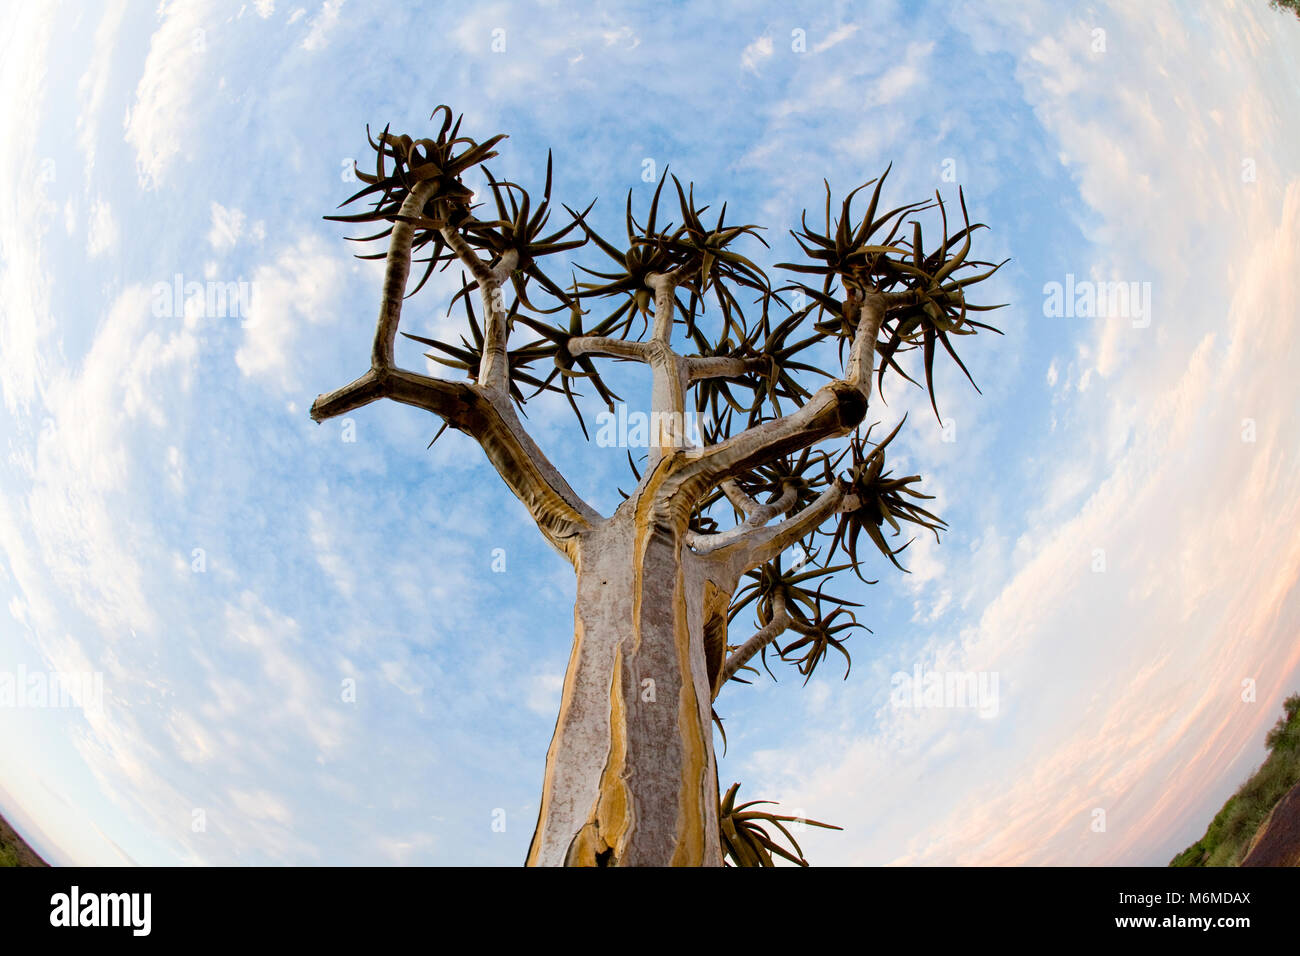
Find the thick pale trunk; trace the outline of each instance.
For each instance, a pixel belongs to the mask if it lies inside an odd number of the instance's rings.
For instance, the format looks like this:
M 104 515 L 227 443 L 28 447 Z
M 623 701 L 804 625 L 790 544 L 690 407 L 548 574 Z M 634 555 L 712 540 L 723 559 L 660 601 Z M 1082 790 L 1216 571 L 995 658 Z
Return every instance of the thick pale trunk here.
M 728 597 L 705 579 L 708 567 L 684 548 L 674 522 L 657 521 L 652 508 L 628 502 L 608 523 L 583 536 L 576 553 L 577 587 L 574 642 L 554 737 L 549 750 L 538 825 L 527 858 L 528 865 L 720 865 L 716 772 L 712 742 L 709 655 Z

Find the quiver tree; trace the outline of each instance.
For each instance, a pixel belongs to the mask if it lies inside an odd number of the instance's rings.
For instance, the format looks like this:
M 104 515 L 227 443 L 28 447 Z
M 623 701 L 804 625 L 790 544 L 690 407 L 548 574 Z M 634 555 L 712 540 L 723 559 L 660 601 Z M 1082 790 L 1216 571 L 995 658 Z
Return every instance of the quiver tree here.
M 779 285 L 750 257 L 766 248 L 757 225 L 728 223 L 725 204 L 714 217 L 667 171 L 639 218 L 628 194 L 625 241 L 601 237 L 590 221 L 592 207 L 554 209 L 550 155 L 539 202 L 520 184 L 496 179 L 486 167 L 502 135 L 477 142 L 443 105 L 436 137 L 416 140 L 385 130 L 371 142 L 375 172 L 357 172 L 365 187 L 343 203 L 364 202 L 362 212 L 326 217 L 380 228 L 362 239 L 386 244 L 384 286 L 369 367 L 357 380 L 316 399 L 310 414 L 318 423 L 384 397 L 423 409 L 475 440 L 550 544 L 572 564 L 576 575 L 575 634 L 527 863 L 541 865 L 720 865 L 772 865 L 772 853 L 803 863 L 767 837 L 790 818 L 734 806 L 735 788 L 720 800 L 713 741 L 713 702 L 724 688 L 775 658 L 794 664 L 806 680 L 828 657 L 849 656 L 844 643 L 860 625 L 855 604 L 827 590 L 837 572 L 862 573 L 862 535 L 895 566 L 906 543 L 903 524 L 937 536 L 944 523 L 925 508 L 918 476 L 893 477 L 885 461 L 897 427 L 876 444 L 862 425 L 886 378 L 922 379 L 934 410 L 934 358 L 942 353 L 968 375 L 953 345 L 956 337 L 992 329 L 972 316 L 993 307 L 968 302 L 968 290 L 1000 267 L 970 256 L 975 231 L 958 193 L 959 222 L 943 198 L 883 209 L 884 175 L 847 195 L 834 211 L 828 184 L 823 223 L 792 231 L 801 260 L 774 266 L 792 278 Z M 643 362 L 651 372 L 648 449 L 641 468 L 629 453 L 635 484 L 611 515 L 600 514 L 579 496 L 530 437 L 518 414 L 527 401 L 548 390 L 565 395 L 586 435 L 577 389 L 590 389 L 610 410 L 618 399 L 601 374 L 606 361 Z M 452 381 L 397 367 L 394 354 L 403 305 L 435 271 L 456 267 L 464 276 L 451 304 L 465 310 L 466 332 L 457 343 L 401 333 L 429 347 L 428 356 L 466 376 Z M 910 377 L 899 361 L 918 350 L 921 368 Z M 864 214 L 857 216 L 853 200 L 869 187 Z M 580 249 L 601 255 L 584 265 L 573 257 Z M 413 262 L 423 273 L 407 294 Z M 927 246 L 921 220 L 939 237 Z M 707 423 L 690 436 L 691 415 Z

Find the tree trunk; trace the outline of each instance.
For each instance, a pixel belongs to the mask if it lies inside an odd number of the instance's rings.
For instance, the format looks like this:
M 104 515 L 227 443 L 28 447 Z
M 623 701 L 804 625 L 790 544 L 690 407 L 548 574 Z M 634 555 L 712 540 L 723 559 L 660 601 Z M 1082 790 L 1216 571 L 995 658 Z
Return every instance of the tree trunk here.
M 718 623 L 724 624 L 730 594 L 709 580 L 709 566 L 684 546 L 685 521 L 656 505 L 649 487 L 625 503 L 608 522 L 583 535 L 575 547 L 577 585 L 575 636 L 555 732 L 549 749 L 538 824 L 527 857 L 528 865 L 634 866 L 722 865 L 717 815 L 717 783 L 711 724 L 711 673 L 716 674 Z

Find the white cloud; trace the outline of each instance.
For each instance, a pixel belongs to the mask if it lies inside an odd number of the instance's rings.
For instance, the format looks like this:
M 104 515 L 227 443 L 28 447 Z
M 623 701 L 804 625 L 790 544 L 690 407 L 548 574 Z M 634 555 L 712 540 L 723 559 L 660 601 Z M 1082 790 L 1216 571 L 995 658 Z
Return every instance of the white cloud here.
M 302 48 L 309 51 L 315 51 L 323 48 L 327 45 L 329 35 L 337 24 L 344 0 L 325 0 L 316 16 L 311 19 L 307 35 L 302 42 Z
M 288 824 L 291 820 L 291 814 L 287 806 L 271 793 L 265 790 L 250 791 L 231 789 L 228 795 L 235 809 L 239 812 L 257 820 L 269 820 L 281 824 Z
M 633 49 L 640 45 L 640 39 L 631 27 L 625 25 L 616 29 L 605 30 L 600 34 L 606 46 L 618 44 L 627 49 Z
M 408 865 L 416 861 L 429 858 L 428 853 L 435 844 L 435 839 L 430 834 L 416 834 L 406 839 L 384 838 L 379 839 L 377 843 L 378 848 L 385 858 L 397 865 Z
M 109 203 L 101 199 L 96 201 L 91 209 L 87 232 L 87 253 L 92 259 L 114 250 L 120 238 L 119 230 Z
M 210 205 L 212 224 L 208 237 L 209 244 L 218 251 L 227 250 L 234 247 L 243 232 L 245 216 L 241 210 L 233 208 L 228 209 L 213 201 Z
M 746 46 L 742 52 L 741 59 L 742 68 L 757 73 L 760 64 L 772 56 L 774 48 L 772 37 L 767 34 L 756 39 Z
M 180 759 L 190 763 L 207 763 L 218 753 L 218 743 L 202 722 L 187 712 L 176 710 L 170 715 L 165 726 Z
M 284 392 L 295 391 L 299 386 L 297 363 L 292 353 L 304 327 L 331 323 L 337 319 L 338 299 L 343 287 L 343 275 L 352 264 L 328 252 L 319 237 L 307 236 L 295 246 L 284 249 L 273 262 L 257 267 L 252 280 L 252 302 L 247 314 L 244 339 L 235 356 L 236 364 L 245 376 L 275 381 Z
M 181 152 L 186 141 L 196 133 L 196 118 L 200 113 L 193 106 L 193 95 L 201 79 L 210 50 L 211 39 L 208 34 L 211 5 L 207 0 L 195 0 L 187 3 L 164 3 L 160 8 L 161 24 L 152 36 L 144 70 L 136 89 L 135 103 L 126 117 L 126 141 L 136 150 L 137 164 L 141 185 L 154 188 L 162 182 L 169 167 Z
M 128 429 L 140 423 L 160 428 L 166 425 L 168 403 L 162 395 L 188 389 L 198 343 L 187 327 L 152 329 L 151 300 L 145 289 L 133 285 L 114 301 L 79 371 L 59 371 L 47 396 L 50 418 L 37 443 L 32 488 L 26 507 L 46 564 L 66 592 L 108 636 L 119 637 L 133 630 L 147 631 L 157 620 L 146 594 L 145 569 L 136 554 L 144 545 L 116 505 L 132 483 L 132 460 Z
M 107 91 L 113 57 L 119 48 L 117 39 L 127 7 L 126 0 L 112 0 L 106 6 L 95 34 L 90 61 L 78 84 L 81 107 L 77 120 L 78 143 L 85 156 L 87 174 L 94 168 L 95 149 L 99 134 L 98 124 Z
M 0 84 L 7 93 L 0 105 L 0 141 L 7 145 L 0 153 L 0 169 L 6 182 L 27 184 L 27 188 L 4 190 L 0 195 L 0 356 L 0 380 L 6 408 L 12 412 L 26 408 L 36 396 L 44 374 L 43 343 L 54 327 L 49 308 L 50 278 L 41 238 L 56 210 L 46 194 L 60 173 L 55 157 L 41 154 L 28 133 L 33 112 L 40 113 L 46 100 L 46 56 L 63 16 L 54 7 L 27 6 L 17 7 L 9 27 L 23 42 L 10 45 L 0 66 Z
M 820 53 L 843 42 L 856 34 L 859 28 L 857 24 L 844 24 L 834 30 L 823 40 L 814 45 L 813 52 Z
M 559 705 L 564 679 L 563 673 L 533 675 L 528 679 L 525 701 L 527 707 L 535 713 L 548 717 L 555 714 Z
M 894 102 L 917 86 L 923 79 L 926 62 L 934 47 L 933 41 L 924 43 L 913 42 L 908 45 L 901 62 L 885 71 L 873 84 L 866 100 L 870 105 L 883 106 Z
M 355 590 L 356 578 L 353 568 L 345 556 L 334 545 L 330 524 L 319 510 L 313 508 L 308 515 L 310 540 L 317 560 L 321 568 L 332 581 L 341 594 L 351 597 Z
M 285 731 L 303 735 L 325 754 L 337 749 L 343 738 L 344 721 L 340 711 L 327 706 L 338 698 L 338 679 L 322 676 L 304 660 L 302 631 L 296 620 L 271 609 L 252 591 L 244 591 L 237 601 L 227 604 L 225 621 L 229 643 L 250 654 L 259 686 L 274 688 L 274 700 L 263 700 L 260 709 L 261 719 L 270 725 L 281 725 Z M 219 703 L 217 713 L 232 717 L 239 714 L 242 708 Z

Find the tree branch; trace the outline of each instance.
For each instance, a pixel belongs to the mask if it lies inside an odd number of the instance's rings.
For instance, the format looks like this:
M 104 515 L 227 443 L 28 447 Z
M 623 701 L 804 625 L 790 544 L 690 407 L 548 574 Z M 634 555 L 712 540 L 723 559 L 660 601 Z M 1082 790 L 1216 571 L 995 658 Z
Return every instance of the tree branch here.
M 450 225 L 443 225 L 439 231 L 446 243 L 469 270 L 478 286 L 485 314 L 484 344 L 478 379 L 479 383 L 491 389 L 509 391 L 509 375 L 507 345 L 508 337 L 508 319 L 500 289 L 518 263 L 518 252 L 511 248 L 503 254 L 495 267 L 490 267 L 478 255 L 457 229 Z
M 646 286 L 655 292 L 655 312 L 652 339 L 666 344 L 670 343 L 673 321 L 675 288 L 686 277 L 681 267 L 666 273 L 651 273 L 646 280 Z
M 395 342 L 410 269 L 411 247 L 415 227 L 411 221 L 394 220 L 387 256 L 381 303 L 371 361 L 372 369 L 393 368 Z M 414 218 L 422 216 L 424 206 L 436 188 L 436 180 L 429 179 L 415 184 L 399 209 L 399 216 Z
M 487 388 L 502 392 L 509 392 L 508 338 L 509 330 L 508 319 L 501 290 L 503 282 L 508 279 L 518 260 L 517 252 L 512 249 L 506 251 L 496 266 L 490 270 L 488 279 L 479 281 L 480 294 L 486 318 L 484 347 L 479 382 Z
M 750 372 L 761 370 L 764 364 L 761 359 L 750 359 L 722 356 L 690 356 L 686 358 L 690 382 L 711 378 L 739 378 Z
M 440 230 L 442 236 L 447 245 L 470 271 L 474 279 L 480 283 L 492 281 L 493 274 L 487 263 L 483 262 L 461 234 L 458 229 L 449 225 L 444 225 Z
M 568 341 L 568 352 L 574 356 L 584 355 L 611 356 L 646 363 L 650 362 L 650 350 L 646 343 L 603 336 L 579 336 Z
M 355 381 L 334 392 L 320 396 L 312 406 L 311 417 L 318 423 L 383 398 L 424 409 L 444 419 L 449 426 L 473 436 L 512 492 L 523 503 L 548 540 L 563 553 L 569 555 L 572 535 L 589 529 L 602 520 L 599 514 L 578 496 L 523 429 L 508 396 L 469 382 L 451 382 L 399 369 L 371 370 Z
M 732 477 L 721 481 L 720 486 L 727 498 L 740 512 L 746 516 L 760 507 L 759 503 L 743 491 Z
M 685 404 L 688 379 L 686 360 L 673 351 L 670 344 L 675 303 L 674 290 L 685 274 L 678 269 L 668 273 L 651 273 L 645 284 L 655 292 L 655 313 L 652 339 L 646 345 L 652 371 L 651 422 L 653 430 L 648 458 L 648 473 L 654 469 L 662 458 L 686 447 L 685 424 Z
M 791 619 L 787 611 L 785 596 L 779 590 L 773 597 L 773 619 L 728 656 L 720 670 L 713 691 L 713 698 L 716 699 L 721 690 L 734 674 L 765 647 L 770 644 L 791 626 Z
M 786 482 L 780 495 L 773 500 L 748 511 L 745 520 L 741 523 L 725 531 L 711 534 L 687 532 L 686 542 L 697 554 L 708 554 L 719 550 L 735 542 L 751 532 L 766 525 L 768 521 L 790 509 L 797 499 L 798 490 L 793 482 Z
M 842 436 L 852 431 L 865 416 L 871 394 L 876 342 L 890 299 L 881 293 L 868 293 L 861 301 L 857 328 L 843 377 L 824 385 L 800 408 L 782 417 L 763 422 L 707 448 L 683 450 L 676 473 L 664 484 L 665 494 L 684 496 L 686 502 L 695 503 L 721 480 L 741 474 L 769 461 L 813 445 L 825 439 Z
M 858 496 L 845 494 L 845 485 L 837 481 L 798 513 L 775 525 L 750 528 L 714 552 L 718 559 L 724 561 L 737 576 L 771 561 L 792 545 L 814 531 L 832 515 L 858 507 Z
M 484 359 L 483 384 L 447 381 L 395 368 L 394 347 L 410 265 L 413 223 L 395 220 L 386 262 L 383 298 L 372 353 L 372 367 L 358 379 L 314 400 L 310 417 L 318 423 L 385 398 L 424 409 L 441 417 L 448 425 L 474 437 L 504 481 L 526 508 L 552 545 L 569 556 L 572 536 L 602 521 L 601 516 L 575 492 L 523 428 L 508 395 L 508 370 L 505 358 L 506 314 L 500 306 L 489 310 L 489 341 L 495 333 L 500 344 L 495 368 Z M 480 283 L 487 303 L 492 292 L 508 277 L 518 258 L 513 250 L 507 251 L 495 269 L 488 269 L 455 229 L 443 228 L 443 236 Z M 420 217 L 434 182 L 418 182 L 402 205 L 400 216 Z
M 329 393 L 319 395 L 311 406 L 310 415 L 313 421 L 318 423 L 347 413 L 384 397 L 384 386 L 381 379 L 381 371 L 373 368 L 359 378 L 344 386 Z

